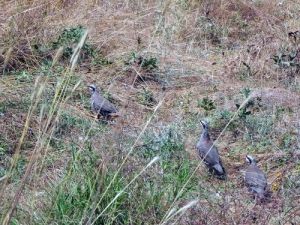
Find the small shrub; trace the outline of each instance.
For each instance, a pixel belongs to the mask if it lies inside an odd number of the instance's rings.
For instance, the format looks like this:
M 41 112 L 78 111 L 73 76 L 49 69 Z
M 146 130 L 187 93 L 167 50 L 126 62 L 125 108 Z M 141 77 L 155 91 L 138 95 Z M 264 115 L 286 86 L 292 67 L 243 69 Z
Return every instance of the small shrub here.
M 157 59 L 156 57 L 148 56 L 143 56 L 138 54 L 134 52 L 132 52 L 128 59 L 123 62 L 126 66 L 126 70 L 130 79 L 129 82 L 133 85 L 137 84 L 141 82 L 151 81 L 158 82 L 162 82 L 158 75 L 158 66 Z
M 239 92 L 246 98 L 248 98 L 250 96 L 251 90 L 250 88 L 246 87 L 244 88 Z
M 184 145 L 182 137 L 176 129 L 175 126 L 169 126 L 162 129 L 158 132 L 151 132 L 147 133 L 144 139 L 144 144 L 140 152 L 144 158 L 149 159 L 150 159 L 158 155 L 164 159 L 170 159 L 177 156 L 178 152 L 182 152 L 184 149 Z
M 57 40 L 52 43 L 52 47 L 55 49 L 59 48 L 60 46 L 69 47 L 70 47 L 70 45 L 77 43 L 81 40 L 80 39 L 84 33 L 85 29 L 81 26 L 76 26 L 78 27 L 67 28 L 62 31 Z
M 247 101 L 243 106 L 241 109 L 241 103 L 237 103 L 235 104 L 237 109 L 239 109 L 238 116 L 240 119 L 244 120 L 248 115 L 253 114 L 256 112 L 259 112 L 263 106 L 261 102 L 261 98 L 259 97 L 255 97 L 257 98 L 252 98 Z M 249 88 L 245 88 L 239 93 L 243 94 L 243 96 L 245 100 L 250 96 L 251 91 Z
M 32 81 L 33 77 L 28 71 L 22 70 L 23 71 L 18 71 L 15 75 L 17 80 L 20 82 L 28 82 Z
M 140 104 L 150 107 L 152 107 L 157 104 L 157 102 L 154 97 L 152 92 L 150 92 L 152 91 L 144 88 L 143 90 L 137 93 L 137 99 Z
M 153 57 L 144 57 L 134 52 L 132 52 L 130 58 L 124 63 L 127 65 L 138 64 L 136 65 L 143 67 L 141 68 L 148 71 L 152 71 L 158 68 L 157 63 L 157 58 Z
M 149 70 L 150 70 L 150 71 L 158 68 L 157 63 L 157 58 L 153 57 L 148 57 L 150 58 L 146 58 L 142 59 L 141 65 L 144 69 Z
M 232 117 L 234 113 L 230 111 L 225 109 L 226 110 L 216 110 L 211 117 L 211 126 L 217 129 L 222 129 L 225 127 Z M 238 121 L 235 120 L 231 122 L 228 127 L 228 130 L 234 131 L 237 127 L 238 125 Z
M 272 116 L 268 115 L 258 115 L 260 116 L 252 115 L 247 115 L 243 120 L 244 125 L 247 129 L 245 135 L 246 138 L 256 142 L 257 143 L 263 145 L 261 146 L 266 146 L 270 144 L 270 136 L 268 136 L 272 133 L 273 127 L 273 123 Z
M 295 48 L 296 47 L 290 48 L 284 47 L 279 50 L 277 54 L 276 54 L 271 57 L 273 60 L 275 65 L 277 65 L 279 69 L 280 69 L 286 73 L 286 79 L 282 79 L 285 85 L 295 84 L 298 85 L 298 82 L 296 81 L 296 77 L 300 72 L 300 53 L 299 49 Z
M 294 49 L 285 49 L 283 48 L 276 54 L 272 56 L 272 58 L 274 62 L 278 67 L 283 69 L 294 68 L 295 68 L 298 72 L 300 68 L 299 55 L 298 57 L 299 51 L 300 50 Z
M 217 108 L 216 107 L 213 100 L 212 100 L 207 97 L 203 98 L 202 100 L 198 100 L 198 107 L 200 107 L 204 109 L 207 114 L 208 112 L 213 110 Z
M 52 43 L 52 49 L 57 49 L 62 46 L 64 47 L 63 58 L 68 59 L 70 58 L 74 51 L 74 48 L 80 40 L 85 31 L 85 28 L 81 26 L 76 26 L 78 27 L 65 28 L 59 36 L 57 40 Z M 101 53 L 97 51 L 95 47 L 89 43 L 85 42 L 81 50 L 80 55 L 79 62 L 86 60 L 90 62 L 89 66 L 91 67 L 107 65 L 111 64 L 113 63 L 103 57 Z

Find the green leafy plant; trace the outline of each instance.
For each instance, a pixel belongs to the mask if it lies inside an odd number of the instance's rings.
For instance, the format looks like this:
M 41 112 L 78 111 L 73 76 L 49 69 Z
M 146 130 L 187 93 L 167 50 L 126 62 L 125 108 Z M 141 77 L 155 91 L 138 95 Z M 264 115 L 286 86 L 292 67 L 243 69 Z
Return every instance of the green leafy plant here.
M 166 127 L 162 129 L 157 133 L 158 132 L 148 132 L 144 139 L 144 146 L 143 144 L 142 149 L 140 152 L 145 158 L 153 158 L 154 156 L 159 155 L 164 159 L 166 159 L 177 155 L 173 153 L 179 152 L 184 150 L 184 147 L 182 137 L 173 125 L 169 127 Z
M 286 68 L 295 68 L 299 70 L 300 68 L 300 63 L 298 59 L 298 55 L 299 53 L 297 49 L 290 49 L 292 50 L 286 49 L 281 49 L 280 52 L 279 52 L 271 57 L 276 65 L 277 65 L 281 68 L 285 69 Z
M 219 110 L 215 110 L 213 114 L 211 116 L 211 126 L 217 129 L 222 129 L 229 123 L 228 128 L 228 130 L 235 131 L 236 127 L 237 127 L 237 123 L 235 120 L 230 123 L 228 122 L 230 121 L 234 113 L 228 110 L 224 109 L 217 109 Z
M 69 59 L 73 53 L 75 45 L 79 42 L 81 38 L 85 31 L 85 28 L 82 26 L 76 26 L 78 27 L 65 28 L 59 36 L 57 40 L 52 43 L 52 47 L 53 49 L 57 49 L 62 46 L 64 47 L 63 57 Z M 85 44 L 84 42 L 82 49 L 81 48 L 80 59 L 78 60 L 85 60 L 90 59 L 91 61 L 91 66 L 97 66 L 108 65 L 112 63 L 108 60 L 104 58 L 100 52 L 98 52 L 94 46 L 87 42 Z
M 76 44 L 77 44 L 84 33 L 85 29 L 81 26 L 76 26 L 78 27 L 73 27 L 64 29 L 57 39 L 57 40 L 52 43 L 52 47 L 53 49 L 57 49 L 62 46 L 63 47 L 64 47 L 63 57 L 66 58 L 70 58 L 74 51 L 74 48 Z M 85 49 L 85 50 L 81 52 L 81 55 L 88 55 L 92 57 L 95 55 L 94 51 L 86 42 L 83 46 L 82 50 Z
M 159 183 L 162 184 L 156 191 L 150 199 L 161 196 L 160 198 L 155 200 L 158 204 L 149 206 L 151 208 L 160 206 L 163 202 L 168 205 L 172 202 L 190 176 L 193 170 L 193 166 L 186 151 L 184 149 L 184 141 L 182 132 L 179 125 L 174 124 L 161 128 L 158 132 L 154 130 L 147 132 L 143 140 L 143 146 L 140 147 L 138 154 L 146 159 L 150 159 L 158 155 L 160 156 L 160 167 L 161 175 L 152 177 L 156 180 L 151 186 L 155 186 Z M 189 196 L 191 190 L 194 190 L 197 185 L 194 176 L 179 197 Z M 148 189 L 149 188 L 144 186 L 143 189 Z M 167 191 L 168 194 L 162 194 Z M 149 194 L 149 191 L 144 192 Z M 161 214 L 161 211 L 156 212 Z
M 152 92 L 153 91 L 144 88 L 143 90 L 137 93 L 137 98 L 138 102 L 142 104 L 143 105 L 150 107 L 152 107 L 157 104 L 157 101 L 156 101 Z
M 240 109 L 238 113 L 239 118 L 244 119 L 249 115 L 252 113 L 251 109 L 256 106 L 255 101 L 255 99 L 251 99 L 247 101 L 246 104 L 244 104 L 242 108 L 239 108 L 242 106 L 239 103 L 235 104 L 237 109 Z M 246 87 L 239 92 L 243 95 L 244 99 L 246 99 L 250 96 L 251 90 L 250 88 Z M 259 98 L 256 100 L 260 101 L 260 98 Z M 260 108 L 260 105 L 259 106 Z
M 271 117 L 267 115 L 263 115 L 259 116 L 255 115 L 251 114 L 253 115 L 247 115 L 247 116 L 243 121 L 244 126 L 247 127 L 247 133 L 248 137 L 252 140 L 256 140 L 256 144 L 262 146 L 260 147 L 264 147 L 270 144 L 270 140 L 268 136 L 272 131 L 274 123 Z M 258 148 L 261 149 L 263 148 Z
M 250 107 L 254 106 L 254 102 L 251 100 L 247 102 L 239 111 L 238 116 L 243 119 L 244 119 L 249 115 L 251 114 L 251 110 L 248 108 L 252 108 Z M 241 105 L 240 104 L 236 104 L 236 108 L 239 109 Z
M 150 58 L 145 58 L 143 59 L 141 64 L 143 68 L 149 70 L 153 70 L 158 68 L 157 63 L 157 58 L 153 57 L 148 57 Z
M 16 77 L 19 82 L 27 82 L 32 81 L 33 77 L 30 73 L 24 70 L 22 71 L 20 71 L 16 73 Z
M 158 68 L 157 62 L 157 58 L 155 57 L 150 56 L 148 57 L 144 57 L 134 52 L 132 52 L 129 58 L 125 63 L 125 65 L 127 65 L 138 64 L 136 65 L 143 67 L 141 68 L 148 71 L 152 71 Z
M 216 107 L 213 100 L 212 100 L 207 97 L 202 98 L 204 99 L 198 100 L 198 107 L 204 108 L 203 109 L 207 112 L 211 111 L 215 109 L 216 109 Z
M 81 26 L 76 26 L 78 27 L 73 27 L 64 29 L 57 39 L 57 41 L 53 42 L 52 46 L 53 46 L 54 49 L 58 48 L 61 46 L 68 47 L 72 44 L 78 43 L 80 39 L 84 33 L 85 29 Z
M 246 87 L 244 88 L 240 91 L 241 95 L 242 93 L 244 97 L 247 98 L 250 96 L 251 90 L 250 88 Z
M 298 48 L 296 47 L 291 48 L 289 47 L 281 47 L 283 48 L 279 49 L 278 53 L 274 55 L 271 57 L 273 60 L 275 65 L 277 65 L 280 69 L 286 73 L 286 78 L 282 80 L 284 84 L 288 86 L 291 85 L 295 87 L 296 89 L 299 87 L 299 83 L 296 78 L 300 71 L 300 52 Z

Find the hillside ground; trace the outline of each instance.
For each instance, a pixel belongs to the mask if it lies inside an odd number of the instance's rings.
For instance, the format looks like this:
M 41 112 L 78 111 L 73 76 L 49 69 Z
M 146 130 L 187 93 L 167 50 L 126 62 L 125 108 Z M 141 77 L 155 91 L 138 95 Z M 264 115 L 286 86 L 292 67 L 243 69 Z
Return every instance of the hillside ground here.
M 0 12 L 0 219 L 3 224 L 162 224 L 300 224 L 300 46 L 300 5 L 298 1 L 260 0 L 255 1 L 235 0 L 118 1 L 94 0 L 79 1 L 61 0 L 23 0 L 2 2 Z M 218 148 L 228 175 L 226 182 L 209 175 L 197 154 L 195 146 L 202 130 L 200 120 L 209 122 L 211 135 Z M 259 203 L 248 191 L 242 179 L 246 166 L 245 157 L 248 153 L 258 160 L 258 166 L 267 174 L 269 195 L 265 201 Z M 103 95 L 118 107 L 120 116 L 110 121 L 98 120 L 91 110 L 87 84 L 97 84 Z M 80 42 L 82 46 L 77 61 L 74 57 Z

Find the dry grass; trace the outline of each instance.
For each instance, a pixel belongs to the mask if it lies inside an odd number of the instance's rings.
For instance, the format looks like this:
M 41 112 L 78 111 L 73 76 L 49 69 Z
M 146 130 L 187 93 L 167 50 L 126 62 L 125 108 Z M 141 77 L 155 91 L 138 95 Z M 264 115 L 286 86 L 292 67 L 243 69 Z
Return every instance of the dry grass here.
M 182 1 L 100 1 L 96 0 L 80 1 L 57 0 L 53 1 L 6 1 L 0 9 L 0 91 L 0 175 L 0 196 L 4 199 L 0 207 L 0 219 L 6 224 L 47 224 L 52 223 L 72 224 L 150 224 L 300 224 L 299 199 L 299 166 L 300 46 L 288 37 L 288 32 L 299 30 L 299 4 L 295 1 L 274 1 L 270 0 L 252 1 Z M 204 117 L 212 123 L 212 136 L 219 139 L 217 144 L 228 172 L 228 181 L 222 182 L 206 176 L 206 170 L 202 168 L 194 148 L 200 131 L 199 119 Z M 254 154 L 259 161 L 259 165 L 267 174 L 271 196 L 267 202 L 259 204 L 249 194 L 243 184 L 244 156 L 249 153 Z M 86 84 L 96 83 L 119 108 L 122 115 L 111 124 L 100 123 L 94 119 L 90 112 Z M 58 40 L 64 29 L 81 26 L 88 30 L 87 45 L 73 72 L 68 58 L 61 49 L 53 47 L 53 43 Z M 62 210 L 65 195 L 80 196 L 74 211 Z M 211 99 L 216 109 L 207 109 L 199 104 L 204 98 Z M 152 58 L 157 59 L 157 69 L 150 69 L 142 63 Z M 249 95 L 252 104 L 238 112 L 236 104 L 241 105 Z M 79 191 L 87 185 L 91 198 L 85 198 Z M 147 168 L 148 163 L 159 154 L 161 161 Z M 281 55 L 296 54 L 292 62 Z M 138 64 L 139 56 L 144 60 Z

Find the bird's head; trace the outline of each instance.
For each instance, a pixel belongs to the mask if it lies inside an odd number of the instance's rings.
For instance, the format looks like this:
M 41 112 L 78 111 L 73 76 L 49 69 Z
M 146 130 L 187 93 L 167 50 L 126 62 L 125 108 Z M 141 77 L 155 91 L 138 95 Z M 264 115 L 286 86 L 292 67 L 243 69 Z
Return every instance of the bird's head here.
M 208 130 L 208 123 L 205 121 L 201 120 L 200 123 L 201 123 L 204 130 Z
M 256 161 L 254 157 L 250 155 L 247 155 L 246 157 L 246 161 L 250 164 L 256 164 Z
M 97 88 L 94 84 L 90 84 L 92 85 L 88 85 L 88 87 L 91 93 L 92 93 L 96 92 Z

